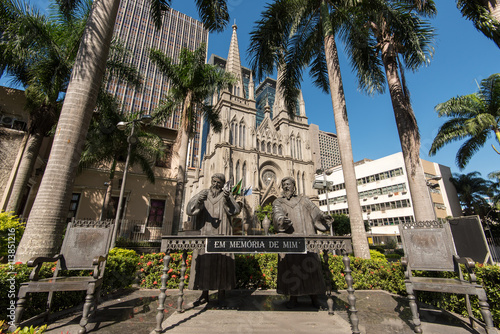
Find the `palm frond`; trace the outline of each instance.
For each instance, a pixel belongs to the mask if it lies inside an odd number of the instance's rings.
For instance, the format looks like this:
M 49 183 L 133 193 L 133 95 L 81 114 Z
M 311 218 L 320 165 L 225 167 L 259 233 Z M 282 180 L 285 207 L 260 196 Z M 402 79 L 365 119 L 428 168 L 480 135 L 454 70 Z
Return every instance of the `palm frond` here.
M 163 14 L 164 12 L 169 10 L 171 1 L 169 0 L 149 0 L 150 2 L 150 14 L 153 20 L 156 29 L 160 29 L 162 25 L 162 20 Z
M 229 21 L 229 15 L 226 0 L 196 0 L 196 4 L 202 22 L 205 28 L 211 32 L 215 31 L 218 32 L 222 32 L 226 26 Z

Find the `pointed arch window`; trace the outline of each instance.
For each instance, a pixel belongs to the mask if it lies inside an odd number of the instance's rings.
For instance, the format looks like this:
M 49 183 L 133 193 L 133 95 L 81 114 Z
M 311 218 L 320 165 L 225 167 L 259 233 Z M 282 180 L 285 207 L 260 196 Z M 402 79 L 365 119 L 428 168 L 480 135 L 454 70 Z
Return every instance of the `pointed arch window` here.
M 243 147 L 243 125 L 241 122 L 239 125 L 239 139 L 238 146 Z
M 246 187 L 246 181 L 247 167 L 246 162 L 243 163 L 242 172 L 242 187 Z
M 242 145 L 240 146 L 244 148 L 246 144 L 246 128 L 245 124 L 242 124 L 242 140 L 240 144 Z
M 265 152 L 265 146 L 266 148 L 265 143 L 263 140 L 261 143 L 261 151 L 264 152 Z
M 277 154 L 277 145 L 275 144 L 273 144 L 273 154 Z
M 233 124 L 231 124 L 229 132 L 229 143 L 232 144 L 233 144 L 233 134 L 234 130 L 233 128 Z
M 302 185 L 300 181 L 300 173 L 298 170 L 296 179 L 297 189 L 297 193 L 300 194 L 302 193 L 303 189 L 301 189 Z
M 297 157 L 298 159 L 302 159 L 302 157 L 301 142 L 300 137 L 297 137 L 296 143 L 297 149 Z
M 239 183 L 240 177 L 240 161 L 238 160 L 236 164 L 235 179 L 235 185 L 238 181 Z
M 271 144 L 269 141 L 267 144 L 267 153 L 271 153 Z
M 304 191 L 304 195 L 306 195 L 305 192 L 305 188 L 306 190 L 305 185 L 305 172 L 303 172 L 302 175 L 302 186 Z
M 282 145 L 279 145 L 278 148 L 278 153 L 281 157 L 283 154 L 283 152 Z

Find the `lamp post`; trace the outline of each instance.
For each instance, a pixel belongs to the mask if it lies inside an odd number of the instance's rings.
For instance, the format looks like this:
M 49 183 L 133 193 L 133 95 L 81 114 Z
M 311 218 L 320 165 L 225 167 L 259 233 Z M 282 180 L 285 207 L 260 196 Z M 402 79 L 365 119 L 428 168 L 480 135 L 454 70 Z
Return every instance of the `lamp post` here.
M 122 211 L 123 198 L 130 159 L 132 148 L 137 142 L 138 140 L 136 136 L 134 136 L 136 123 L 139 122 L 146 125 L 150 124 L 152 121 L 152 115 L 143 115 L 138 119 L 127 122 L 122 121 L 117 124 L 117 129 L 124 131 L 130 123 L 132 127 L 130 135 L 127 137 L 128 147 L 127 155 L 124 168 L 122 181 L 118 203 L 117 213 L 115 219 L 115 226 L 111 242 L 111 248 L 115 247 L 116 237 L 120 226 L 120 218 Z

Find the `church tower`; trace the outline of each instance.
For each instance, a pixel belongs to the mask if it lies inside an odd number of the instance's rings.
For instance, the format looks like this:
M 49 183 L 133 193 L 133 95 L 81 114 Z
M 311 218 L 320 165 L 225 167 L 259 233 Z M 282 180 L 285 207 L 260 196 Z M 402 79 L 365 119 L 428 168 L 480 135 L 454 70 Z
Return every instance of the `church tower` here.
M 244 188 L 252 187 L 252 194 L 248 196 L 237 196 L 237 201 L 245 207 L 239 217 L 239 221 L 253 221 L 254 210 L 269 203 L 279 196 L 281 191 L 279 185 L 282 178 L 291 175 L 296 179 L 297 192 L 311 197 L 317 197 L 311 186 L 314 180 L 314 166 L 309 139 L 309 130 L 302 93 L 300 94 L 296 112 L 292 118 L 287 113 L 280 88 L 276 80 L 267 77 L 256 89 L 251 70 L 241 65 L 237 34 L 237 25 L 232 25 L 232 35 L 227 59 L 215 55 L 211 56 L 209 63 L 217 66 L 231 73 L 237 79 L 235 84 L 229 89 L 215 93 L 211 102 L 218 113 L 223 126 L 220 133 L 216 133 L 206 125 L 203 127 L 202 142 L 202 162 L 200 172 L 186 184 L 186 203 L 194 194 L 209 187 L 211 175 L 215 173 L 223 173 L 233 186 L 241 180 Z M 256 100 L 260 101 L 257 107 Z

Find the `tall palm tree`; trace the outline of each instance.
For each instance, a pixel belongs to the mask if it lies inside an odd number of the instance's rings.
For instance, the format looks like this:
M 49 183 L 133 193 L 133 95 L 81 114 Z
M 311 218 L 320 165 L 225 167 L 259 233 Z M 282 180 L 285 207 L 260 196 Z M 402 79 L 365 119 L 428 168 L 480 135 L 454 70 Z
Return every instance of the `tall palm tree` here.
M 282 88 L 289 114 L 293 118 L 298 91 L 301 84 L 302 72 L 305 67 L 310 66 L 310 73 L 316 85 L 325 92 L 330 91 L 346 190 L 353 242 L 354 253 L 356 257 L 370 258 L 369 248 L 364 226 L 355 173 L 346 105 L 335 38 L 335 31 L 338 20 L 345 8 L 349 8 L 354 1 L 344 0 L 278 0 L 267 6 L 251 35 L 251 44 L 249 48 L 249 53 L 252 58 L 251 65 L 259 79 L 265 74 L 272 73 L 275 67 L 279 67 L 280 76 L 277 81 Z
M 29 7 L 27 3 L 8 0 L 2 0 L 0 4 L 0 12 L 2 37 L 0 41 L 0 76 L 5 74 L 11 76 L 13 81 L 24 86 L 27 103 L 25 107 L 29 111 L 27 138 L 26 146 L 18 168 L 6 208 L 7 211 L 18 212 L 23 192 L 26 188 L 38 155 L 43 139 L 56 123 L 62 103 L 60 94 L 66 90 L 69 80 L 72 67 L 90 8 L 90 4 L 86 2 L 74 16 L 64 17 L 58 10 L 57 6 L 53 7 L 50 16 L 41 15 L 37 10 Z
M 171 114 L 172 111 L 178 108 L 182 108 L 179 129 L 172 150 L 172 166 L 177 175 L 173 219 L 172 233 L 177 234 L 181 218 L 181 210 L 185 183 L 187 155 L 190 137 L 192 136 L 197 119 L 201 116 L 208 120 L 215 132 L 220 132 L 222 125 L 219 119 L 219 115 L 204 101 L 215 92 L 227 88 L 236 81 L 231 74 L 220 70 L 217 66 L 206 64 L 206 46 L 203 44 L 193 52 L 185 48 L 181 50 L 178 62 L 168 57 L 161 50 L 151 50 L 149 56 L 151 60 L 171 83 L 171 87 L 165 100 L 155 112 L 155 117 L 161 119 Z
M 36 225 L 42 228 L 44 232 L 30 238 L 23 238 L 20 243 L 16 255 L 21 262 L 35 255 L 44 256 L 49 256 L 57 253 L 61 243 L 60 235 L 63 231 L 77 166 L 79 161 L 105 69 L 120 0 L 95 0 L 80 45 L 74 65 L 69 85 L 66 93 L 47 166 L 26 227 L 27 232 Z M 195 0 L 204 26 L 211 31 L 221 31 L 227 23 L 229 18 L 226 0 Z M 157 28 L 161 27 L 162 11 L 169 9 L 170 0 L 150 0 L 151 8 L 151 14 L 155 21 Z M 81 0 L 56 0 L 65 6 L 68 15 Z
M 478 214 L 482 207 L 488 206 L 486 198 L 489 198 L 490 192 L 491 182 L 482 178 L 479 172 L 473 172 L 466 174 L 453 173 L 453 177 L 450 178 L 451 183 L 455 186 L 464 215 L 471 215 Z
M 435 109 L 438 113 L 438 117 L 448 117 L 449 119 L 440 127 L 429 151 L 429 155 L 433 155 L 446 144 L 468 138 L 459 149 L 456 156 L 456 164 L 461 169 L 465 168 L 472 157 L 480 148 L 482 148 L 491 135 L 495 135 L 498 143 L 500 143 L 500 73 L 490 75 L 488 78 L 481 80 L 478 92 L 471 94 L 462 96 L 458 96 L 436 106 Z
M 465 18 L 473 22 L 475 28 L 483 33 L 488 38 L 494 41 L 496 45 L 500 48 L 500 1 L 496 0 L 457 0 L 457 7 Z
M 416 118 L 411 105 L 409 90 L 405 82 L 404 69 L 416 70 L 429 62 L 433 50 L 432 45 L 435 30 L 420 16 L 430 16 L 436 13 L 434 1 L 421 2 L 412 0 L 403 1 L 389 0 L 370 0 L 355 8 L 350 13 L 350 18 L 346 20 L 342 36 L 346 44 L 347 53 L 350 58 L 352 66 L 357 72 L 360 88 L 370 93 L 383 90 L 381 83 L 387 81 L 402 149 L 416 221 L 435 220 L 435 214 L 420 158 L 420 136 Z

